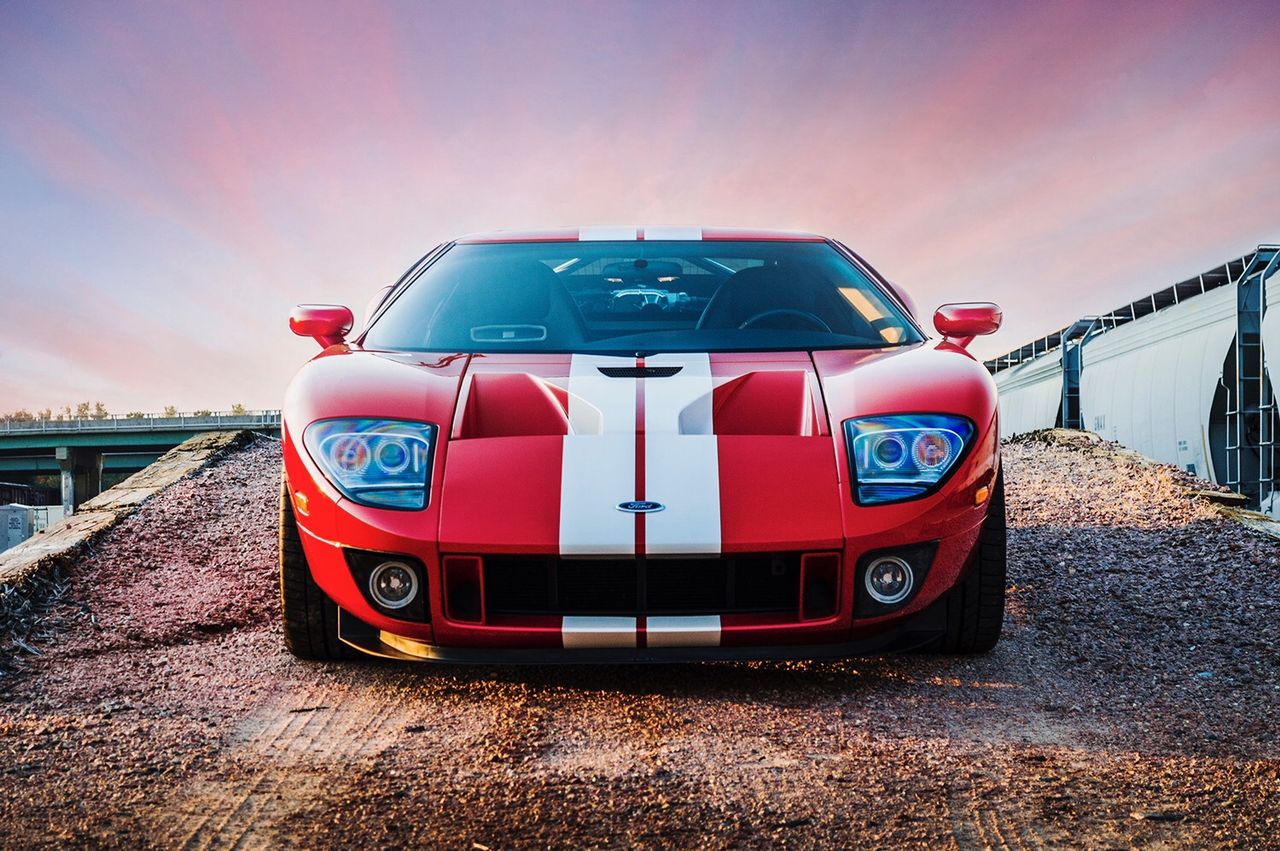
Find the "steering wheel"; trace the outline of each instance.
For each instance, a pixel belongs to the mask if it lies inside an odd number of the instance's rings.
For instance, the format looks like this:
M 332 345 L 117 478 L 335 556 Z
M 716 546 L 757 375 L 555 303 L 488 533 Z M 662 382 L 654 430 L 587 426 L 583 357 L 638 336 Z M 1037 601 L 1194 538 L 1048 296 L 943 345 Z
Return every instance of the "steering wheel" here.
M 738 326 L 739 330 L 747 329 L 756 323 L 771 318 L 781 316 L 791 316 L 802 320 L 827 333 L 832 333 L 830 326 L 819 316 L 811 312 L 795 309 L 774 309 L 756 313 Z

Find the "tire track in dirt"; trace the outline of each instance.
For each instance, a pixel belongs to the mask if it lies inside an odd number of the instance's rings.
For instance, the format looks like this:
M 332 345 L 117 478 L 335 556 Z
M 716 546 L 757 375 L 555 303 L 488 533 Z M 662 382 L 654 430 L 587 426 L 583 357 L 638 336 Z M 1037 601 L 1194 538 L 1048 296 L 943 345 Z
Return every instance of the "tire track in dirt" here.
M 158 823 L 167 845 L 197 851 L 267 847 L 280 839 L 273 827 L 294 813 L 308 809 L 348 770 L 351 774 L 396 743 L 413 717 L 393 690 L 390 695 L 365 688 L 312 687 L 281 694 L 250 712 L 234 729 L 220 753 L 221 761 L 239 776 L 232 779 L 197 777 L 183 786 L 158 808 Z
M 1036 849 L 1069 847 L 1071 843 L 1071 834 L 1054 827 L 1036 828 L 1036 813 L 1025 799 L 996 794 L 1001 790 L 1017 787 L 1017 781 L 1007 769 L 983 782 L 983 772 L 970 770 L 965 786 L 954 789 L 948 797 L 947 806 L 952 835 L 960 849 L 992 848 L 1007 851 L 1032 851 Z
M 302 673 L 318 675 L 315 681 L 276 692 L 241 718 L 218 751 L 222 774 L 195 776 L 157 807 L 155 824 L 161 845 L 199 851 L 280 846 L 294 841 L 289 832 L 290 821 L 326 807 L 331 797 L 345 795 L 382 771 L 381 758 L 391 750 L 420 746 L 421 737 L 428 734 L 431 747 L 460 755 L 468 761 L 487 756 L 488 763 L 521 764 L 546 747 L 538 722 L 547 712 L 534 701 L 508 698 L 502 712 L 494 702 L 463 702 L 449 685 L 420 677 L 421 670 L 375 664 L 368 666 L 304 666 Z

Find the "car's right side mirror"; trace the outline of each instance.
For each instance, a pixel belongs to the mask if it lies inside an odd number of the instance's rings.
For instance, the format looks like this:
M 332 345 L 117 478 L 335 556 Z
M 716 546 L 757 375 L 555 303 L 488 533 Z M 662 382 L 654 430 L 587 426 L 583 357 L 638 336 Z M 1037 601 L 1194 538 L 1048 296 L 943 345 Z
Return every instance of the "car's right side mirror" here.
M 965 348 L 974 337 L 991 334 L 998 330 L 1004 317 L 1001 309 L 997 304 L 986 302 L 943 304 L 934 313 L 934 327 L 950 342 Z
M 312 337 L 324 348 L 342 343 L 351 331 L 354 324 L 354 318 L 350 309 L 344 306 L 319 304 L 302 304 L 295 307 L 291 313 L 289 321 L 291 330 L 299 336 Z

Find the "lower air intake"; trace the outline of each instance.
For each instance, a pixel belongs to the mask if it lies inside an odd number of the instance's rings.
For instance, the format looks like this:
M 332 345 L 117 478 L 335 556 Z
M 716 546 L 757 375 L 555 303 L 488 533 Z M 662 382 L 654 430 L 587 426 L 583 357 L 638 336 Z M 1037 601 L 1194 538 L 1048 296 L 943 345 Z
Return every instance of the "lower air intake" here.
M 484 556 L 484 585 L 487 615 L 661 615 L 743 613 L 798 613 L 800 609 L 803 553 L 732 554 L 709 558 L 567 559 L 557 557 Z

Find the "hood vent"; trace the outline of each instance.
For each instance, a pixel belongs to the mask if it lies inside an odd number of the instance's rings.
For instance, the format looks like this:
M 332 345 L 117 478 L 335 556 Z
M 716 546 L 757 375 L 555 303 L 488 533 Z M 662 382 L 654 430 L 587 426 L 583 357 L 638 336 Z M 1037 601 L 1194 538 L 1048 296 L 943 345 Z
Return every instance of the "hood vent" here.
M 598 367 L 599 372 L 610 378 L 666 378 L 674 376 L 682 370 L 682 366 L 631 367 Z

